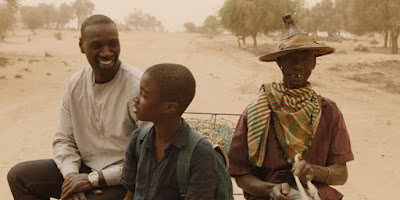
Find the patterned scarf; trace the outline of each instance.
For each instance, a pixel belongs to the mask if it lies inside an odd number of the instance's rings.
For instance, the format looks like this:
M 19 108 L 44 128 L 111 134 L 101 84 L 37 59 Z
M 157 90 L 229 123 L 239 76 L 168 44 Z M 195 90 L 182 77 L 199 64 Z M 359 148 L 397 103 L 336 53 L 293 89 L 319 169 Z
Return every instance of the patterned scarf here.
M 314 91 L 310 83 L 305 87 L 297 89 L 286 89 L 283 84 L 274 82 L 269 84 L 262 84 L 259 95 L 257 99 L 251 102 L 248 106 L 248 138 L 249 160 L 252 165 L 259 167 L 263 166 L 265 155 L 268 133 L 271 117 L 273 121 L 278 140 L 283 150 L 287 160 L 290 164 L 294 164 L 294 157 L 298 152 L 304 156 L 310 147 L 321 117 L 321 99 Z

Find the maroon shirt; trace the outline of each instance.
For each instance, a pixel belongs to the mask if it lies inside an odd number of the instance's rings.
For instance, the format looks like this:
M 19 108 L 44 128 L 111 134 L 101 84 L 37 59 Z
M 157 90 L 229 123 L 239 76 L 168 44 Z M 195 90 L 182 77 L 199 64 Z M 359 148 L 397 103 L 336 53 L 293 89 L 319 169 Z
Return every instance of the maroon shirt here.
M 281 148 L 275 132 L 272 120 L 270 124 L 264 163 L 262 168 L 253 167 L 248 161 L 247 124 L 247 109 L 245 109 L 238 122 L 232 141 L 229 152 L 229 158 L 230 164 L 229 173 L 233 176 L 252 174 L 266 182 L 279 183 L 287 182 L 295 185 L 292 175 L 290 171 L 292 167 L 287 161 Z M 343 117 L 335 102 L 326 98 L 322 98 L 322 112 L 320 122 L 312 143 L 311 147 L 305 156 L 306 163 L 322 166 L 328 166 L 334 164 L 343 164 L 354 159 L 350 144 L 350 140 Z M 336 200 L 344 198 L 341 193 L 325 184 L 317 182 L 313 182 L 319 190 L 319 194 L 322 200 Z M 255 197 L 245 192 L 246 199 L 257 200 L 270 199 L 263 197 Z

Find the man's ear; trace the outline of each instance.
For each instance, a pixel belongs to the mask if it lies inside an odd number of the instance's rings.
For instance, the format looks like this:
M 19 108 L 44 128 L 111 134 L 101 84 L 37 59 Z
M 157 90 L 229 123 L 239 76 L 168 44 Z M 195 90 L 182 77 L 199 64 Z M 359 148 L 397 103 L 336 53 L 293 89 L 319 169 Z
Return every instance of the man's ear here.
M 81 37 L 79 39 L 79 47 L 81 51 L 81 53 L 83 53 L 84 55 L 85 51 L 83 45 L 83 41 Z
M 164 108 L 164 111 L 169 114 L 174 114 L 178 113 L 179 109 L 179 104 L 175 102 L 166 102 L 166 104 Z

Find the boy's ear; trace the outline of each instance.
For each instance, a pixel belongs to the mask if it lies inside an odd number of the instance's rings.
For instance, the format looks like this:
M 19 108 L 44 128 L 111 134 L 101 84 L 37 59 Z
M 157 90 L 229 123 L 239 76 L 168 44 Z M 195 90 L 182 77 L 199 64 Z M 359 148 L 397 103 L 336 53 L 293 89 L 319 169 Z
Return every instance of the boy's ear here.
M 175 102 L 167 102 L 167 103 L 164 108 L 164 111 L 169 114 L 174 114 L 178 113 L 179 109 L 179 104 Z

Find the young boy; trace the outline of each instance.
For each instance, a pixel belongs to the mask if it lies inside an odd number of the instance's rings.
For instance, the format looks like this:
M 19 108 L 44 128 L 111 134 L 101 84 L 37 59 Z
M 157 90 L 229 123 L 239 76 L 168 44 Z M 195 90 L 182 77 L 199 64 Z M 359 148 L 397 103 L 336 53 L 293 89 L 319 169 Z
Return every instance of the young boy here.
M 217 159 L 211 144 L 206 139 L 202 138 L 195 147 L 192 154 L 190 164 L 190 180 L 188 186 L 187 194 L 180 194 L 180 190 L 177 179 L 177 163 L 180 150 L 188 144 L 188 137 L 191 130 L 190 126 L 180 117 L 192 100 L 195 94 L 195 88 L 196 84 L 193 76 L 187 68 L 181 65 L 175 64 L 159 64 L 153 66 L 146 70 L 142 77 L 140 84 L 140 93 L 135 98 L 134 112 L 139 120 L 153 122 L 154 124 L 140 141 L 136 141 L 142 128 L 138 128 L 134 133 L 130 140 L 125 156 L 120 182 L 128 191 L 125 200 L 138 200 L 147 199 L 151 200 L 160 199 L 177 200 L 184 196 L 185 199 L 214 199 L 218 181 L 218 168 Z M 139 155 L 137 151 L 136 144 L 140 144 L 142 147 Z

